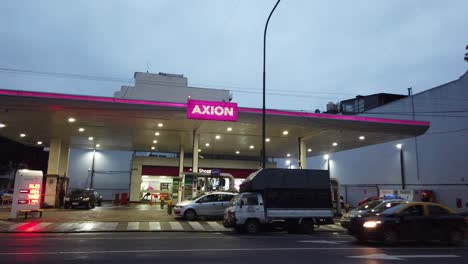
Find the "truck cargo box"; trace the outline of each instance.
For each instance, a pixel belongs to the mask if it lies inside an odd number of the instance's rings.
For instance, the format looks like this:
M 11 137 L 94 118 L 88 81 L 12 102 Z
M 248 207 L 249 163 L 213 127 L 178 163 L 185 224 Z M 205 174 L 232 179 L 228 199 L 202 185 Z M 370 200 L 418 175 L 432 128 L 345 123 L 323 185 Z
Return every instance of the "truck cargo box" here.
M 254 192 L 263 191 L 267 189 L 326 189 L 330 190 L 330 183 L 329 172 L 326 170 L 291 169 L 286 169 L 266 168 L 267 169 L 262 169 L 255 172 L 250 175 L 246 179 L 240 186 L 240 192 Z
M 263 169 L 251 174 L 240 186 L 240 192 L 259 192 L 263 193 L 265 208 L 285 208 L 309 209 L 314 208 L 316 209 L 331 208 L 332 206 L 329 173 L 325 170 L 286 169 Z

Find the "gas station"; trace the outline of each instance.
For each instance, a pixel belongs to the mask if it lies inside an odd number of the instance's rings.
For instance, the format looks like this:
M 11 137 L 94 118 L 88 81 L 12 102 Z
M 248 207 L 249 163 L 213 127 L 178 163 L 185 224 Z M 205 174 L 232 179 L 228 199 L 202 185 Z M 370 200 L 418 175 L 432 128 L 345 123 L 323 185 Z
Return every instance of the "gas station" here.
M 260 156 L 262 141 L 261 125 L 262 109 L 241 107 L 232 102 L 209 100 L 195 96 L 185 96 L 185 101 L 161 101 L 119 98 L 8 90 L 0 90 L 0 103 L 1 107 L 0 122 L 6 126 L 0 128 L 0 136 L 30 146 L 47 148 L 49 152 L 48 169 L 44 176 L 43 203 L 56 206 L 59 190 L 66 190 L 69 179 L 67 172 L 69 165 L 76 161 L 69 158 L 70 149 L 86 149 L 94 152 L 119 150 L 141 152 L 174 153 L 172 158 L 154 157 L 134 157 L 131 162 L 132 166 L 130 178 L 129 197 L 130 202 L 139 202 L 149 187 L 143 188 L 144 183 L 153 182 L 177 195 L 179 200 L 201 189 L 187 179 L 183 175 L 198 174 L 205 177 L 201 187 L 210 182 L 209 176 L 222 176 L 227 191 L 236 185 L 236 179 L 241 179 L 261 167 Z M 307 168 L 307 158 L 421 135 L 429 128 L 429 122 L 325 114 L 267 109 L 266 114 L 266 155 L 268 159 L 266 167 L 277 167 L 276 160 L 288 158 L 298 160 L 297 168 Z M 167 176 L 182 179 L 175 188 L 172 181 L 164 180 Z

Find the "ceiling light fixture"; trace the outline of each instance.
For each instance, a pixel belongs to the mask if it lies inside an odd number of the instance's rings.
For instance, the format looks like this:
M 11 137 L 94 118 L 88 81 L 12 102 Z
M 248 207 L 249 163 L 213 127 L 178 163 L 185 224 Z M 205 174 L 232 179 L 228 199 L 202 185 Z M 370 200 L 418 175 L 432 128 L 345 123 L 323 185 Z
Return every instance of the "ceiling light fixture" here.
M 159 142 L 157 140 L 153 140 L 153 143 L 156 144 Z
M 329 160 L 329 156 L 330 155 L 326 154 L 322 157 L 326 160 Z
M 37 143 L 38 145 L 42 145 L 44 143 L 42 141 L 38 141 Z
M 210 146 L 210 143 L 206 143 L 205 146 L 208 147 Z
M 152 145 L 151 150 L 155 150 L 155 147 L 153 146 Z
M 79 128 L 78 131 L 80 132 L 84 132 L 86 130 L 83 128 Z
M 289 157 L 292 155 L 288 153 L 286 156 Z
M 26 137 L 26 134 L 22 133 L 21 132 L 20 137 Z
M 234 153 L 239 154 L 240 154 L 240 151 L 237 151 Z
M 290 133 L 286 130 L 281 133 L 284 135 L 288 135 Z
M 227 131 L 231 132 L 229 131 L 232 131 L 232 127 L 228 127 L 227 130 Z
M 365 136 L 360 136 L 359 139 L 361 140 L 365 140 Z
M 163 123 L 158 123 L 157 127 L 158 126 L 159 127 L 163 127 Z
M 249 149 L 250 147 L 250 149 L 254 149 L 254 145 L 250 145 Z
M 96 147 L 99 148 L 100 146 L 100 144 L 96 144 Z
M 3 123 L 0 123 L 0 128 L 3 128 L 7 126 Z
M 159 136 L 161 134 L 159 132 L 155 132 L 155 136 Z
M 265 140 L 266 142 L 270 142 L 270 138 L 266 138 Z
M 338 146 L 338 143 L 337 142 L 333 142 L 332 146 L 336 146 L 334 147 Z
M 198 152 L 202 152 L 202 149 L 198 149 Z
M 312 149 L 310 148 L 306 150 L 308 151 L 306 152 L 312 152 Z
M 217 140 L 221 139 L 221 136 L 220 135 L 216 135 L 215 137 Z
M 77 120 L 75 118 L 71 117 L 69 119 L 68 117 L 68 122 L 71 123 L 75 122 Z
M 89 137 L 88 140 L 91 141 L 95 139 L 93 137 Z

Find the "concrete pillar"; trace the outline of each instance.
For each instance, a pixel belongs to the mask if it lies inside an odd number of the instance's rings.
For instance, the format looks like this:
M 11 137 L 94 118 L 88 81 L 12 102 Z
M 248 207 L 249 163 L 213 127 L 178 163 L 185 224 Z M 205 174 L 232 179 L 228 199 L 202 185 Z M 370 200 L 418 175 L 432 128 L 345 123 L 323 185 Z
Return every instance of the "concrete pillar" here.
M 300 168 L 302 169 L 306 169 L 307 167 L 307 153 L 306 146 L 304 138 L 298 138 L 299 144 L 299 160 Z
M 141 194 L 142 174 L 142 167 L 143 165 L 141 159 L 136 159 L 135 156 L 132 159 L 132 164 L 131 181 L 130 198 L 130 202 L 139 202 L 141 199 Z
M 69 148 L 68 144 L 59 139 L 51 139 L 50 145 L 48 165 L 45 185 L 44 202 L 44 206 L 49 207 L 56 207 L 60 205 L 65 191 L 67 186 L 68 180 L 65 176 L 68 168 L 68 164 Z
M 179 177 L 182 177 L 183 176 L 184 164 L 184 148 L 181 142 L 180 146 L 179 155 Z
M 198 157 L 199 151 L 198 153 L 199 145 L 199 135 L 197 130 L 194 130 L 193 133 L 193 152 L 192 167 L 192 171 L 194 172 L 198 172 Z

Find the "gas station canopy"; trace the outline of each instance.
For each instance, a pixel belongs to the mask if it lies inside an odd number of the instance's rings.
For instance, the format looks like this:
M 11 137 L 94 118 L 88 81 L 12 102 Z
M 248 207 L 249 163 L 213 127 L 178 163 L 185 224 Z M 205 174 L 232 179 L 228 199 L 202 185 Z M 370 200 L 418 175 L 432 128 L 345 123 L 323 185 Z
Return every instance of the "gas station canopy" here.
M 69 142 L 71 148 L 126 150 L 139 151 L 178 152 L 182 145 L 186 152 L 192 151 L 194 130 L 200 136 L 199 147 L 200 154 L 259 156 L 261 149 L 262 126 L 262 109 L 238 107 L 236 122 L 187 119 L 187 104 L 113 98 L 10 90 L 0 90 L 0 123 L 6 125 L 0 128 L 0 136 L 31 146 L 48 146 L 52 138 Z M 429 127 L 429 122 L 348 116 L 274 110 L 266 110 L 267 140 L 266 147 L 267 157 L 284 158 L 289 154 L 291 158 L 298 157 L 299 137 L 305 142 L 308 156 L 324 154 L 422 135 Z

